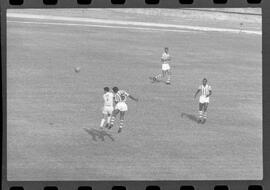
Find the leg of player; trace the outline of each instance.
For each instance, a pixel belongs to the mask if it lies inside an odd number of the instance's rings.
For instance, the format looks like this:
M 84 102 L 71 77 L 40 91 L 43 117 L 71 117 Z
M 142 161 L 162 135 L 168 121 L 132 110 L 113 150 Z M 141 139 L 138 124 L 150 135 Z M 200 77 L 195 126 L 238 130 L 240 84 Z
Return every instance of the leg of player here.
M 203 123 L 207 122 L 206 121 L 207 117 L 207 111 L 208 103 L 204 103 L 203 114 L 203 120 L 204 118 Z
M 111 118 L 111 114 L 108 114 L 107 117 L 107 122 L 106 126 L 109 126 Z
M 125 111 L 120 111 L 120 123 L 118 131 L 119 134 L 121 132 L 124 124 L 124 119 Z
M 166 74 L 166 70 L 162 70 L 162 77 L 164 78 Z
M 105 127 L 108 128 L 110 124 L 111 116 L 111 114 L 107 114 L 106 124 Z
M 202 112 L 203 108 L 203 103 L 199 103 L 199 118 L 198 123 L 202 122 L 203 114 L 203 110 Z
M 167 70 L 166 74 L 167 72 L 167 79 L 166 84 L 170 84 L 171 74 L 170 70 Z
M 113 127 L 114 123 L 115 120 L 117 115 L 119 112 L 120 111 L 116 109 L 115 111 L 114 109 L 112 116 L 110 120 L 110 124 L 108 128 L 111 129 Z
M 113 113 L 114 109 L 112 106 L 108 109 L 107 116 L 107 122 L 105 127 L 108 128 L 109 128 L 110 124 L 111 117 Z
M 100 124 L 100 128 L 103 128 L 104 124 L 106 120 L 105 121 L 106 115 L 107 114 L 103 114 L 103 117 Z

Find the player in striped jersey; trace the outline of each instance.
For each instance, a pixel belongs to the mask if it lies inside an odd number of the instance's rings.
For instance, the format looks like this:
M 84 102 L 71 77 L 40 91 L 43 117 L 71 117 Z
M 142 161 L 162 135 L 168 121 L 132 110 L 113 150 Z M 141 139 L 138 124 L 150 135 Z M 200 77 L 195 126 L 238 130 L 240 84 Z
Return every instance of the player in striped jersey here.
M 162 77 L 168 76 L 167 77 L 166 84 L 170 84 L 171 75 L 171 71 L 170 66 L 171 57 L 169 53 L 169 49 L 170 48 L 166 47 L 165 46 L 164 51 L 161 58 L 162 66 L 162 74 L 158 74 L 157 76 L 153 77 L 153 82 L 157 81 L 158 80 Z
M 211 96 L 212 92 L 211 86 L 207 84 L 207 80 L 205 77 L 202 82 L 202 85 L 200 85 L 194 96 L 194 100 L 195 99 L 198 93 L 201 92 L 201 95 L 199 99 L 199 123 L 205 123 L 207 118 L 207 109 L 209 102 L 209 96 Z
M 107 118 L 107 122 L 106 126 L 108 126 L 110 122 L 111 117 L 113 110 L 113 100 L 114 96 L 112 92 L 111 93 L 109 87 L 105 87 L 104 90 L 103 98 L 104 102 L 103 110 L 102 111 L 103 117 L 100 124 L 100 128 L 104 128 L 103 127 L 106 121 L 106 116 Z
M 114 100 L 116 105 L 111 118 L 109 129 L 113 127 L 115 119 L 118 113 L 120 113 L 120 124 L 119 128 L 118 133 L 120 133 L 123 127 L 124 121 L 124 117 L 125 113 L 128 109 L 128 107 L 126 103 L 127 97 L 128 97 L 133 100 L 137 102 L 138 100 L 139 99 L 135 98 L 129 94 L 125 91 L 123 90 L 119 90 L 118 87 L 113 87 L 114 96 Z

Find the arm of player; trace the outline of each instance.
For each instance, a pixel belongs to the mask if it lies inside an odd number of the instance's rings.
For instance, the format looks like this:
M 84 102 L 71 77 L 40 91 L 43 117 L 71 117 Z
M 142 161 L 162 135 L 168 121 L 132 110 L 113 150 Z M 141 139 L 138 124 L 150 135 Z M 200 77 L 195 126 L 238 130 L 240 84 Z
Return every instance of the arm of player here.
M 171 57 L 166 58 L 162 57 L 161 58 L 161 62 L 170 61 L 171 61 Z
M 138 98 L 132 97 L 134 96 L 129 95 L 128 97 L 133 100 L 137 102 L 138 102 Z
M 212 91 L 210 90 L 208 95 L 205 97 L 209 97 L 212 93 Z
M 161 57 L 161 62 L 164 62 L 166 59 L 165 55 L 163 53 Z
M 197 94 L 202 90 L 198 89 L 195 94 L 194 96 L 194 100 L 195 99 L 197 95 Z
M 118 102 L 118 101 L 114 96 L 113 98 L 113 107 L 115 107 Z

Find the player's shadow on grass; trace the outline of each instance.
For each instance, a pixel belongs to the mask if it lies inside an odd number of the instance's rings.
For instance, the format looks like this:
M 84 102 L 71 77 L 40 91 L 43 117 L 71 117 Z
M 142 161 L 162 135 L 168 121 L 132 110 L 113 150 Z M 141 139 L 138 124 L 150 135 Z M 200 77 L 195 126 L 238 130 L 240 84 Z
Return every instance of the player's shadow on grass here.
M 188 118 L 188 119 L 197 123 L 198 123 L 199 119 L 199 118 L 192 114 L 185 113 L 181 113 L 181 117 L 183 118 L 184 117 Z
M 101 141 L 105 141 L 105 137 L 107 136 L 111 141 L 114 141 L 114 139 L 110 133 L 109 135 L 106 131 L 94 129 L 90 129 L 84 128 L 85 131 L 90 135 L 91 135 L 93 140 L 96 141 L 97 141 L 97 138 L 101 140 Z

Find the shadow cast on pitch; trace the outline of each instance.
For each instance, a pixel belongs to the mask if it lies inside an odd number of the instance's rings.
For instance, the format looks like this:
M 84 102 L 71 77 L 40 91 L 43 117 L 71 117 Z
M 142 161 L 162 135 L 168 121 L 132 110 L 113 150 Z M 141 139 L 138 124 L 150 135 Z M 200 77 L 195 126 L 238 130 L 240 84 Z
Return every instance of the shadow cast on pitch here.
M 90 129 L 84 128 L 85 131 L 90 135 L 91 135 L 93 140 L 96 141 L 98 140 L 96 139 L 100 139 L 101 141 L 105 141 L 105 137 L 107 136 L 111 141 L 114 141 L 114 139 L 110 133 L 109 135 L 106 131 L 94 129 Z
M 181 113 L 181 117 L 183 118 L 184 117 L 188 118 L 188 119 L 197 123 L 199 122 L 199 118 L 192 114 L 185 113 Z

